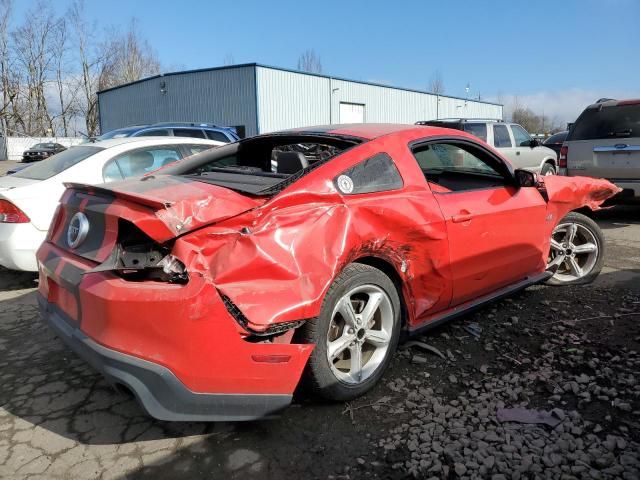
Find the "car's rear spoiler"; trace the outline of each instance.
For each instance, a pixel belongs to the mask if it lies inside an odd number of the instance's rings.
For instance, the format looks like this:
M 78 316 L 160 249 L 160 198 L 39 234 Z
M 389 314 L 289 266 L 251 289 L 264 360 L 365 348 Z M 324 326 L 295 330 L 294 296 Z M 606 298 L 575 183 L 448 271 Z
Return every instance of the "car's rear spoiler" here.
M 79 191 L 83 191 L 91 194 L 115 197 L 145 206 L 158 210 L 167 208 L 173 205 L 173 202 L 162 201 L 146 195 L 140 195 L 132 193 L 120 191 L 116 189 L 111 189 L 92 185 L 70 182 L 66 182 L 63 186 Z

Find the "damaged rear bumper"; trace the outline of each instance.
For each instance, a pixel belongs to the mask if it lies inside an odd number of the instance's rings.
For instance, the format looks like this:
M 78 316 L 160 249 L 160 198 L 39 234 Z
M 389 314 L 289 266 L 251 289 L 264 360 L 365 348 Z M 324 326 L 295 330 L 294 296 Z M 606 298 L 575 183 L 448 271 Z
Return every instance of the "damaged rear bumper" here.
M 127 387 L 131 391 L 148 414 L 157 419 L 167 421 L 243 421 L 267 417 L 276 413 L 287 407 L 291 403 L 292 394 L 231 394 L 199 393 L 189 390 L 167 367 L 113 350 L 97 343 L 86 335 L 66 318 L 66 314 L 47 301 L 40 295 L 38 299 L 42 318 L 73 351 L 106 377 L 110 383 Z

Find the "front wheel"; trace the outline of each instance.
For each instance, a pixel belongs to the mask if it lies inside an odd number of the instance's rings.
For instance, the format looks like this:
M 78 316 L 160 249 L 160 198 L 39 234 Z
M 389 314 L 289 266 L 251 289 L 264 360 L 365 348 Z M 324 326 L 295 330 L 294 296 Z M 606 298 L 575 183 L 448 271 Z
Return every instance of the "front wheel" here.
M 325 297 L 319 317 L 309 321 L 300 330 L 303 340 L 316 345 L 309 361 L 307 373 L 312 389 L 322 397 L 332 400 L 350 400 L 363 394 L 375 385 L 384 373 L 397 346 L 400 330 L 400 299 L 395 285 L 383 272 L 371 266 L 355 263 L 347 266 L 334 282 Z
M 554 275 L 546 282 L 551 285 L 573 285 L 590 283 L 597 277 L 603 267 L 604 253 L 604 236 L 599 226 L 591 218 L 576 212 L 571 212 L 562 219 L 552 232 L 551 245 L 548 262 L 548 270 L 555 270 Z
M 555 168 L 553 164 L 552 164 L 548 162 L 543 165 L 543 166 L 541 170 L 541 175 L 544 176 L 550 175 L 554 175 L 557 173 Z

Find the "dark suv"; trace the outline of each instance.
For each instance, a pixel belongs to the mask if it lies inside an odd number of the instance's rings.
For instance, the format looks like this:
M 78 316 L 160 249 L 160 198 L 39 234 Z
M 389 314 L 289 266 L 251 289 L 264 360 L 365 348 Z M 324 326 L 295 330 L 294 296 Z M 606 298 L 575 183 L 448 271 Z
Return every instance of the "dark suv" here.
M 223 127 L 207 123 L 165 122 L 146 125 L 137 125 L 118 129 L 107 132 L 97 137 L 97 140 L 101 140 L 126 137 L 151 136 L 172 136 L 208 139 L 228 143 L 232 143 L 238 141 L 239 137 L 235 129 L 231 127 Z

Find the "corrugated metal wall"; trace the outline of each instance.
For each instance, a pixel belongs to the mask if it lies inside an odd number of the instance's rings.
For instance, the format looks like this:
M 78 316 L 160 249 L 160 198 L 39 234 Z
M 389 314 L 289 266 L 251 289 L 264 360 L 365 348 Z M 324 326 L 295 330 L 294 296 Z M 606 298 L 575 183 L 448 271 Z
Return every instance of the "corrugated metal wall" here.
M 99 93 L 102 132 L 130 125 L 168 121 L 212 122 L 223 125 L 245 125 L 247 135 L 307 126 L 340 123 L 340 102 L 364 105 L 365 122 L 413 123 L 417 121 L 451 117 L 474 118 L 502 118 L 502 106 L 467 100 L 345 80 L 251 64 L 243 66 L 170 74 Z M 162 81 L 166 92 L 162 94 Z
M 461 99 L 369 84 L 257 66 L 258 116 L 259 129 L 261 133 L 290 128 L 333 123 L 342 123 L 340 112 L 340 102 L 364 105 L 366 123 L 405 123 L 412 124 L 419 120 L 453 117 L 468 118 L 502 118 L 502 106 L 470 100 Z
M 331 107 L 329 101 L 329 93 L 330 83 L 328 78 L 312 75 L 301 74 L 258 66 L 256 72 L 258 99 L 258 121 L 260 133 L 270 132 L 285 129 L 325 124 L 329 123 L 329 112 Z
M 143 81 L 119 88 L 103 92 L 99 94 L 101 127 L 103 132 L 130 125 L 170 121 L 183 121 L 206 122 L 229 126 L 245 125 L 247 135 L 257 135 L 254 66 L 242 67 L 190 72 L 168 75 Z M 163 82 L 166 93 L 162 93 L 161 82 Z

